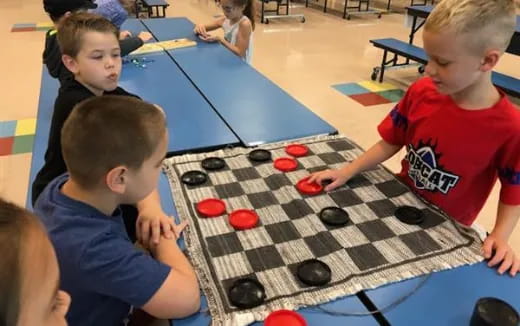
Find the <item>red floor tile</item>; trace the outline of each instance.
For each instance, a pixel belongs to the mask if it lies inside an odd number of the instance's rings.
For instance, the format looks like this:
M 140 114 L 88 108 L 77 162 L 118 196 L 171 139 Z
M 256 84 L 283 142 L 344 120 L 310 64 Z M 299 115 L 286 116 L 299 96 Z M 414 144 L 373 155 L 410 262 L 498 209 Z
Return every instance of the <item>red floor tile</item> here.
M 383 104 L 387 103 L 391 103 L 391 101 L 383 97 L 376 93 L 365 93 L 367 94 L 362 94 L 350 95 L 350 97 L 356 101 L 364 106 L 369 106 Z
M 11 155 L 14 142 L 14 137 L 6 137 L 4 138 L 0 138 L 0 156 L 2 156 Z

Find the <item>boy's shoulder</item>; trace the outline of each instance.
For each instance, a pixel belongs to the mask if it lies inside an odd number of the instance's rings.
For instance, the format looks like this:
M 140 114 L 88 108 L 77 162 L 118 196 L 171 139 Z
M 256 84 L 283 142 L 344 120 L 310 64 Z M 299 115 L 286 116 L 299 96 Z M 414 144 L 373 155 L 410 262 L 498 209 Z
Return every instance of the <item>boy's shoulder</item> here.
M 95 95 L 91 92 L 85 87 L 73 79 L 65 79 L 62 83 L 55 101 L 53 115 L 64 113 L 67 117 L 72 110 L 75 105 Z
M 73 199 L 63 194 L 61 190 L 62 187 L 68 179 L 68 174 L 63 174 L 51 182 L 42 193 L 35 204 L 34 211 L 40 216 L 43 223 L 47 229 L 56 246 L 63 247 L 72 246 L 79 250 L 101 236 L 105 239 L 109 238 L 125 240 L 124 228 L 122 220 L 116 216 L 107 216 L 88 204 Z
M 55 107 L 61 107 L 63 106 L 68 107 L 72 107 L 77 104 L 88 98 L 95 96 L 92 92 L 83 85 L 74 79 L 70 79 L 63 81 L 60 87 L 57 98 L 56 97 Z M 105 91 L 105 95 L 114 95 L 139 97 L 135 95 L 128 92 L 120 87 L 118 87 L 112 91 L 106 92 Z
M 437 90 L 437 89 L 433 81 L 430 77 L 423 77 L 418 80 L 411 85 L 410 86 L 408 90 L 409 93 L 414 96 L 419 96 L 419 94 L 422 98 L 423 96 L 434 97 L 441 95 Z

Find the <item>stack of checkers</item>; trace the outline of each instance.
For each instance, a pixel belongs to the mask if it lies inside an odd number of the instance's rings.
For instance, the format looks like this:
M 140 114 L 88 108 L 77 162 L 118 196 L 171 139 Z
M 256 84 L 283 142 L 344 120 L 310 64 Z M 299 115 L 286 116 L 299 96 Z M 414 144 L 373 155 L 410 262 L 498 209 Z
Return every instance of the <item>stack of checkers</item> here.
M 308 174 L 329 168 L 337 168 L 363 153 L 354 143 L 341 136 L 320 136 L 287 143 L 270 144 L 257 149 L 235 149 L 203 154 L 183 155 L 166 160 L 165 165 L 179 217 L 191 221 L 186 244 L 207 298 L 214 326 L 239 320 L 262 320 L 272 311 L 319 304 L 369 288 L 435 271 L 481 261 L 480 241 L 473 231 L 459 226 L 442 213 L 420 200 L 391 173 L 381 166 L 354 177 L 346 185 L 328 193 L 323 192 L 324 186 L 308 182 Z

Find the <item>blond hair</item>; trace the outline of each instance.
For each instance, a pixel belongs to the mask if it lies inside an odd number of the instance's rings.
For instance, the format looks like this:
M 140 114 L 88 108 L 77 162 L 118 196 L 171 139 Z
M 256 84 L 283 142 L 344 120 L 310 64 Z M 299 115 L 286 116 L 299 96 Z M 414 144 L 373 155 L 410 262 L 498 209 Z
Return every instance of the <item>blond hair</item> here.
M 516 27 L 516 19 L 515 0 L 443 0 L 436 6 L 427 19 L 424 27 L 425 31 L 436 32 L 442 31 L 448 29 L 457 35 L 466 34 L 473 34 L 472 43 L 476 46 L 475 50 L 482 51 L 491 47 L 497 48 L 502 51 L 505 51 L 511 39 Z

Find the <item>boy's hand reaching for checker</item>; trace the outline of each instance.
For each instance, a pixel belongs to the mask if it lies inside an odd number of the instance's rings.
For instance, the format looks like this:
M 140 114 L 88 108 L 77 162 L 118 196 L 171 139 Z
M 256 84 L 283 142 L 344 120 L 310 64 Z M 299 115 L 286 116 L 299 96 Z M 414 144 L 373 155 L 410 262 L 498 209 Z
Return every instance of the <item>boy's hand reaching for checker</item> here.
M 328 180 L 331 182 L 323 189 L 327 192 L 341 186 L 347 182 L 352 176 L 341 169 L 330 169 L 318 172 L 312 174 L 307 182 L 311 183 L 316 182 L 314 183 L 322 184 Z
M 520 258 L 516 255 L 514 251 L 509 245 L 507 241 L 491 233 L 485 240 L 482 247 L 482 250 L 485 258 L 489 260 L 487 265 L 490 267 L 498 266 L 498 273 L 502 274 L 508 271 L 511 276 L 514 277 L 520 269 Z

